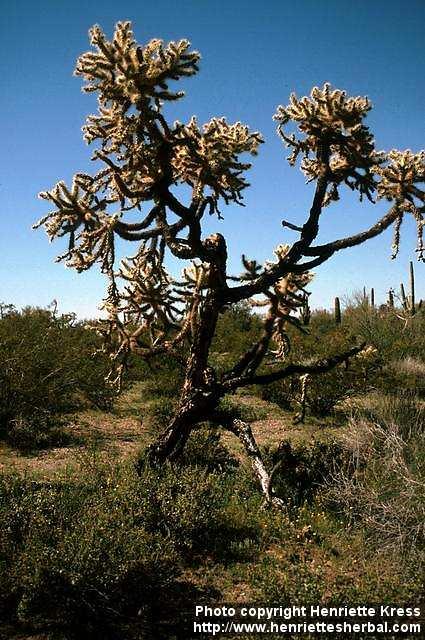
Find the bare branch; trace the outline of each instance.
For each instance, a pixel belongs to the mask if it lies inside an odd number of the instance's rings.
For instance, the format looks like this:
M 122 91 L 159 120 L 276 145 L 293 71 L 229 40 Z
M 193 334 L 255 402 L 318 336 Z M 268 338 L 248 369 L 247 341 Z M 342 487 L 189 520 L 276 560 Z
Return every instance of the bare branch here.
M 281 370 L 268 374 L 235 378 L 223 383 L 223 387 L 227 392 L 245 386 L 256 384 L 269 384 L 276 381 L 281 380 L 295 374 L 308 374 L 315 375 L 327 372 L 361 352 L 367 344 L 363 343 L 343 353 L 316 362 L 316 363 L 307 365 L 301 364 L 291 364 Z

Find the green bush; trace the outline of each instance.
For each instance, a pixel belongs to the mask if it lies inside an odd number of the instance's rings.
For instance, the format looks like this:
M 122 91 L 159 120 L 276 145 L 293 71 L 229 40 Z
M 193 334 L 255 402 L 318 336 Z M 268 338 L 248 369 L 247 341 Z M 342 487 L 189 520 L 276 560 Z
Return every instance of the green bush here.
M 99 627 L 108 638 L 106 631 L 126 621 L 143 625 L 153 616 L 159 621 L 167 604 L 163 599 L 187 560 L 197 550 L 204 549 L 209 539 L 213 540 L 226 495 L 219 483 L 219 475 L 206 473 L 197 468 L 165 468 L 159 473 L 148 469 L 139 477 L 131 465 L 106 464 L 87 458 L 83 467 L 54 482 L 45 482 L 5 475 L 0 479 L 0 608 L 26 623 L 41 623 L 71 629 L 78 635 Z
M 219 431 L 213 429 L 209 429 L 204 427 L 196 430 L 189 439 L 183 453 L 183 457 L 182 461 L 184 465 L 199 467 L 210 472 L 215 471 L 221 472 L 225 471 L 229 471 L 237 467 L 238 463 L 236 459 L 222 443 Z
M 261 334 L 261 319 L 254 313 L 249 305 L 245 303 L 234 305 L 219 317 L 216 331 L 211 348 L 211 363 L 217 368 L 220 373 L 228 370 L 234 366 L 241 356 L 254 342 L 258 340 Z
M 143 607 L 145 594 L 139 590 L 151 586 L 162 574 L 160 557 L 166 557 L 166 552 L 160 554 L 155 539 L 133 526 L 134 518 L 127 495 L 123 495 L 112 478 L 110 489 L 101 486 L 98 496 L 90 485 L 63 484 L 46 486 L 6 477 L 2 482 L 1 593 L 14 601 L 14 612 L 20 621 L 35 623 L 39 622 L 88 631 L 99 625 L 108 627 L 112 612 L 122 616 L 129 607 Z M 134 584 L 136 575 L 138 588 Z
M 181 360 L 175 357 L 171 354 L 163 354 L 146 362 L 141 358 L 136 356 L 131 359 L 128 375 L 130 381 L 138 380 L 143 382 L 143 388 L 144 396 L 147 400 L 158 398 L 173 398 L 178 397 L 180 389 L 184 379 L 184 368 Z
M 189 555 L 195 551 L 205 551 L 215 535 L 215 531 L 221 518 L 221 511 L 227 499 L 226 493 L 220 483 L 220 473 L 209 473 L 196 467 L 184 467 L 180 465 L 168 465 L 159 472 L 146 468 L 141 475 L 141 481 L 147 489 L 143 495 L 142 502 L 145 513 L 145 525 L 149 531 L 159 531 L 172 542 L 175 548 Z
M 348 366 L 342 364 L 323 374 L 309 376 L 306 391 L 306 407 L 314 417 L 324 417 L 330 415 L 338 404 L 350 396 L 364 394 L 376 388 L 380 374 L 381 360 L 377 354 L 364 357 L 360 354 L 350 360 Z M 340 333 L 338 329 L 333 329 L 329 334 L 324 344 L 317 345 L 313 339 L 297 346 L 297 351 L 292 354 L 292 361 L 310 363 L 347 350 L 349 346 L 344 335 Z M 285 410 L 298 410 L 302 392 L 302 385 L 299 377 L 293 376 L 263 387 L 260 392 L 263 399 L 273 402 Z M 311 349 L 307 348 L 310 343 Z
M 419 397 L 425 399 L 425 360 L 416 355 L 390 361 L 383 369 L 380 381 L 379 388 L 388 393 L 392 393 L 398 389 L 410 389 Z
M 29 448 L 58 441 L 61 423 L 60 414 L 88 405 L 104 408 L 110 408 L 115 394 L 105 381 L 109 362 L 102 356 L 93 357 L 93 351 L 100 345 L 97 336 L 71 315 L 58 315 L 50 310 L 35 308 L 27 308 L 20 312 L 11 310 L 0 319 L 0 358 L 2 365 L 0 376 L 0 434 L 14 445 Z
M 378 349 L 379 353 L 385 362 L 411 357 L 416 358 L 425 355 L 425 312 L 419 312 L 413 317 L 407 315 L 399 309 L 390 310 L 384 309 L 373 309 L 368 305 L 354 300 L 348 304 L 343 317 L 343 324 L 346 331 L 351 331 Z
M 73 436 L 69 429 L 69 422 L 61 416 L 55 415 L 48 411 L 43 412 L 38 411 L 29 416 L 19 415 L 9 420 L 7 427 L 6 438 L 8 443 L 23 452 L 28 452 L 35 449 L 40 449 L 63 446 L 77 442 L 77 438 Z
M 153 437 L 155 437 L 165 429 L 172 418 L 177 408 L 177 398 L 172 399 L 166 396 L 153 399 L 147 404 L 145 406 L 143 410 L 143 423 Z
M 307 444 L 303 443 L 294 445 L 288 440 L 282 441 L 276 450 L 266 449 L 265 454 L 266 463 L 271 469 L 280 461 L 280 465 L 274 477 L 273 485 L 276 495 L 284 499 L 288 506 L 299 506 L 306 502 L 311 501 L 337 467 L 347 456 L 345 451 L 338 441 L 315 440 Z
M 238 419 L 247 422 L 251 422 L 263 419 L 268 416 L 268 411 L 266 408 L 253 404 L 242 402 L 238 395 L 226 395 L 221 400 L 217 409 L 217 413 L 222 414 L 225 419 L 229 420 Z
M 298 379 L 290 378 L 283 381 L 277 381 L 263 386 L 259 388 L 259 394 L 262 399 L 277 405 L 281 408 L 288 411 L 292 411 L 296 404 L 294 400 L 300 392 Z

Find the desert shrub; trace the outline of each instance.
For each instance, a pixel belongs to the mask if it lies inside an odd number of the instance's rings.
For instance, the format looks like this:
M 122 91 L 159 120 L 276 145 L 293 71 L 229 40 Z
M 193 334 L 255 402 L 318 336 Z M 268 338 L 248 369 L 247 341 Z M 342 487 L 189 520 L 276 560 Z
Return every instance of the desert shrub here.
M 193 432 L 184 450 L 182 462 L 185 465 L 200 467 L 209 471 L 228 471 L 237 467 L 238 463 L 236 459 L 222 442 L 220 432 L 216 430 L 205 427 Z
M 219 482 L 219 475 L 206 473 L 198 468 L 165 468 L 158 473 L 148 469 L 139 477 L 131 465 L 120 465 L 88 459 L 81 468 L 54 482 L 45 482 L 5 475 L 0 481 L 0 605 L 25 622 L 51 624 L 72 629 L 77 633 L 98 628 L 100 637 L 106 637 L 109 628 L 126 621 L 138 621 L 143 626 L 152 616 L 159 622 L 166 592 L 186 561 L 196 549 L 205 548 L 214 535 L 226 494 Z
M 380 376 L 380 360 L 373 352 L 364 357 L 360 354 L 350 362 L 348 366 L 341 365 L 324 374 L 309 377 L 307 386 L 306 399 L 306 407 L 313 416 L 322 417 L 330 415 L 338 404 L 350 396 L 366 393 L 374 389 Z M 276 404 L 285 410 L 298 410 L 301 396 L 302 386 L 300 378 L 292 377 L 264 386 L 260 392 L 262 398 Z M 311 360 L 321 359 L 322 355 L 319 351 Z M 336 354 L 339 350 L 333 344 L 333 349 Z M 301 355 L 299 360 L 306 362 Z
M 415 392 L 418 397 L 425 398 L 425 360 L 417 356 L 406 356 L 408 357 L 390 361 L 383 369 L 380 381 L 379 388 L 388 393 L 398 389 L 409 389 Z
M 359 336 L 378 349 L 381 356 L 386 362 L 410 357 L 417 358 L 421 354 L 425 354 L 425 315 L 422 311 L 412 317 L 398 309 L 391 310 L 385 309 L 375 309 L 355 299 L 348 302 L 343 318 L 343 323 L 345 330 L 350 331 Z
M 292 411 L 295 405 L 294 399 L 299 391 L 299 385 L 297 380 L 292 378 L 285 381 L 279 381 L 263 386 L 258 389 L 258 393 L 262 399 L 277 405 L 281 408 L 288 411 Z
M 152 436 L 157 436 L 160 432 L 164 430 L 167 425 L 172 418 L 177 407 L 177 398 L 170 398 L 166 396 L 164 397 L 158 397 L 148 402 L 143 409 L 143 424 Z
M 64 446 L 71 443 L 76 443 L 78 440 L 69 429 L 69 421 L 61 416 L 54 415 L 48 411 L 38 411 L 29 416 L 19 415 L 9 420 L 7 428 L 7 441 L 9 444 L 23 452 L 29 452 L 34 449 L 42 449 L 52 447 Z
M 329 415 L 340 402 L 350 397 L 369 392 L 375 388 L 380 374 L 380 360 L 372 352 L 369 357 L 367 351 L 365 356 L 361 353 L 350 361 L 348 367 L 340 366 L 323 375 L 310 377 L 307 388 L 307 406 L 313 416 L 322 417 Z
M 142 380 L 144 384 L 143 390 L 143 394 L 146 399 L 163 398 L 173 398 L 178 396 L 184 377 L 184 370 L 180 360 L 170 354 L 166 354 L 154 359 L 148 363 L 139 358 L 130 361 L 129 380 Z
M 1 578 L 1 595 L 18 618 L 24 622 L 50 624 L 87 632 L 97 627 L 104 628 L 115 623 L 123 616 L 136 617 L 138 609 L 142 611 L 142 617 L 160 588 L 174 575 L 171 566 L 172 554 L 166 541 L 137 525 L 137 494 L 131 480 L 108 476 L 99 491 L 89 485 L 72 484 L 42 485 L 15 478 L 3 478 L 1 486 L 2 501 Z
M 308 443 L 293 444 L 288 440 L 283 440 L 277 449 L 265 449 L 265 455 L 266 463 L 271 469 L 280 461 L 280 466 L 274 477 L 273 486 L 277 495 L 285 500 L 288 505 L 298 507 L 304 503 L 310 501 L 321 488 L 328 477 L 332 475 L 337 465 L 341 463 L 347 457 L 345 452 L 337 440 L 315 440 Z
M 217 413 L 222 415 L 228 420 L 237 419 L 248 422 L 259 420 L 266 418 L 268 414 L 268 410 L 263 407 L 254 404 L 242 402 L 238 395 L 226 395 L 221 400 L 217 409 Z
M 424 548 L 425 538 L 425 433 L 424 408 L 413 396 L 404 394 L 400 396 L 376 396 L 371 406 L 356 413 L 351 419 L 343 441 L 344 445 L 351 456 L 350 465 L 342 465 L 335 474 L 328 490 L 328 496 L 331 502 L 349 521 L 353 527 L 362 527 L 368 532 L 370 539 L 381 546 L 386 544 L 402 548 L 414 546 Z
M 392 549 L 377 550 L 358 532 L 354 533 L 346 529 L 327 513 L 310 505 L 303 508 L 288 522 L 275 523 L 268 521 L 276 543 L 269 547 L 268 553 L 259 555 L 251 580 L 251 588 L 255 589 L 257 602 L 278 602 L 288 604 L 299 602 L 305 605 L 321 603 L 331 605 L 374 603 L 400 603 L 419 602 L 423 592 L 423 578 L 413 565 L 412 558 L 404 557 Z
M 95 334 L 69 314 L 60 316 L 47 309 L 27 308 L 20 312 L 12 310 L 0 319 L 0 358 L 2 362 L 2 370 L 0 376 L 0 433 L 18 447 L 22 441 L 28 447 L 56 440 L 55 431 L 60 426 L 56 416 L 88 404 L 103 408 L 110 407 L 115 394 L 105 381 L 108 363 L 103 356 L 93 357 L 93 353 L 99 343 Z
M 349 367 L 340 366 L 325 374 L 310 378 L 307 394 L 307 407 L 314 416 L 322 417 L 332 412 L 336 405 L 347 397 L 377 389 L 389 391 L 399 388 L 415 388 L 419 394 L 424 394 L 424 362 L 422 356 L 425 352 L 425 315 L 422 311 L 411 317 L 403 314 L 398 310 L 375 309 L 356 297 L 347 303 L 343 316 L 342 325 L 336 325 L 333 314 L 319 310 L 312 313 L 307 335 L 301 334 L 290 328 L 292 349 L 285 363 L 314 361 L 345 350 L 354 344 L 364 342 L 377 350 L 375 356 L 366 361 L 359 358 L 352 360 Z M 287 410 L 297 410 L 301 382 L 296 378 L 291 378 L 256 389 L 261 397 Z
M 233 366 L 244 352 L 259 338 L 261 331 L 261 319 L 255 314 L 247 303 L 240 303 L 231 307 L 224 313 L 220 315 L 211 349 L 211 360 L 214 366 L 216 366 L 219 372 L 225 371 Z
M 227 499 L 227 493 L 220 484 L 220 472 L 209 473 L 196 467 L 185 467 L 181 465 L 169 465 L 160 472 L 158 482 L 158 472 L 145 468 L 141 476 L 141 480 L 148 488 L 143 497 L 143 503 L 145 510 L 146 526 L 149 531 L 158 531 L 171 540 L 172 544 L 180 551 L 190 555 L 195 551 L 206 550 L 215 537 L 215 532 L 221 519 L 221 511 Z

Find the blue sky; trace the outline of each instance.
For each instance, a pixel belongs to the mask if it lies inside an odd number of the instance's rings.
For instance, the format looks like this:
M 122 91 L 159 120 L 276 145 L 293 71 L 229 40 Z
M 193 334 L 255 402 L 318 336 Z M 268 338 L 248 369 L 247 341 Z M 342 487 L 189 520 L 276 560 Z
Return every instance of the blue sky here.
M 225 116 L 231 121 L 240 120 L 263 133 L 265 141 L 248 177 L 252 185 L 245 193 L 246 208 L 223 206 L 224 222 L 209 218 L 206 231 L 220 231 L 228 238 L 231 269 L 238 273 L 240 253 L 262 260 L 269 258 L 276 243 L 295 240 L 295 235 L 279 226 L 282 217 L 301 224 L 311 201 L 311 188 L 306 186 L 300 170 L 287 166 L 286 152 L 276 134 L 272 116 L 278 104 L 286 104 L 291 90 L 302 95 L 326 81 L 353 94 L 368 94 L 375 106 L 367 120 L 375 136 L 378 149 L 409 148 L 416 151 L 425 147 L 423 107 L 425 100 L 423 76 L 425 7 L 423 0 L 357 0 L 271 0 L 260 2 L 245 0 L 154 0 L 135 1 L 49 0 L 27 2 L 16 0 L 3 6 L 0 45 L 3 73 L 2 155 L 4 159 L 0 181 L 1 227 L 0 299 L 18 305 L 46 305 L 55 297 L 63 311 L 76 310 L 80 316 L 93 316 L 103 293 L 103 278 L 95 272 L 79 274 L 53 262 L 63 248 L 59 243 L 49 244 L 43 231 L 33 232 L 30 225 L 46 212 L 46 202 L 36 200 L 36 195 L 62 178 L 69 183 L 75 171 L 92 171 L 91 150 L 83 142 L 80 130 L 86 115 L 95 111 L 95 98 L 80 92 L 81 80 L 71 76 L 77 56 L 88 49 L 87 30 L 96 22 L 110 35 L 117 20 L 130 19 L 139 43 L 156 36 L 166 40 L 187 37 L 202 56 L 200 74 L 184 82 L 187 97 L 168 110 L 171 119 L 187 120 L 194 113 L 202 123 L 214 116 Z M 339 254 L 317 269 L 312 298 L 313 307 L 329 307 L 335 295 L 343 297 L 361 288 L 374 286 L 380 302 L 389 288 L 407 280 L 408 262 L 414 256 L 415 231 L 410 219 L 403 227 L 401 252 L 397 261 L 390 261 L 391 231 L 359 248 Z M 385 206 L 361 205 L 348 194 L 324 214 L 321 237 L 325 242 L 366 228 L 385 211 Z M 425 298 L 424 264 L 415 263 L 419 297 Z

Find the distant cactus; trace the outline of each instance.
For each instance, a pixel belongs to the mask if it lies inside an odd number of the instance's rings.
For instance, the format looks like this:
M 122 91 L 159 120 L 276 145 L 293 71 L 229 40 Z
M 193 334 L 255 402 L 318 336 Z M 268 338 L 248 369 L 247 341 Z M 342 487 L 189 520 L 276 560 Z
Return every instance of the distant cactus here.
M 302 297 L 303 304 L 302 305 L 300 309 L 300 315 L 302 322 L 305 326 L 309 325 L 311 317 L 311 309 L 309 305 L 309 295 L 308 293 L 304 293 Z
M 341 324 L 341 309 L 339 297 L 335 297 L 334 304 L 334 312 L 335 322 L 337 325 Z
M 404 311 L 408 313 L 412 316 L 415 315 L 416 310 L 415 295 L 415 280 L 413 262 L 410 262 L 409 269 L 409 279 L 410 291 L 409 295 L 406 295 L 405 288 L 403 283 L 400 284 L 401 303 Z
M 405 311 L 408 311 L 409 307 L 409 302 L 405 292 L 404 284 L 402 282 L 400 285 L 400 293 L 402 306 Z
M 413 263 L 414 262 L 410 261 L 410 309 L 411 315 L 414 315 L 416 310 L 415 305 L 415 283 L 414 270 Z

